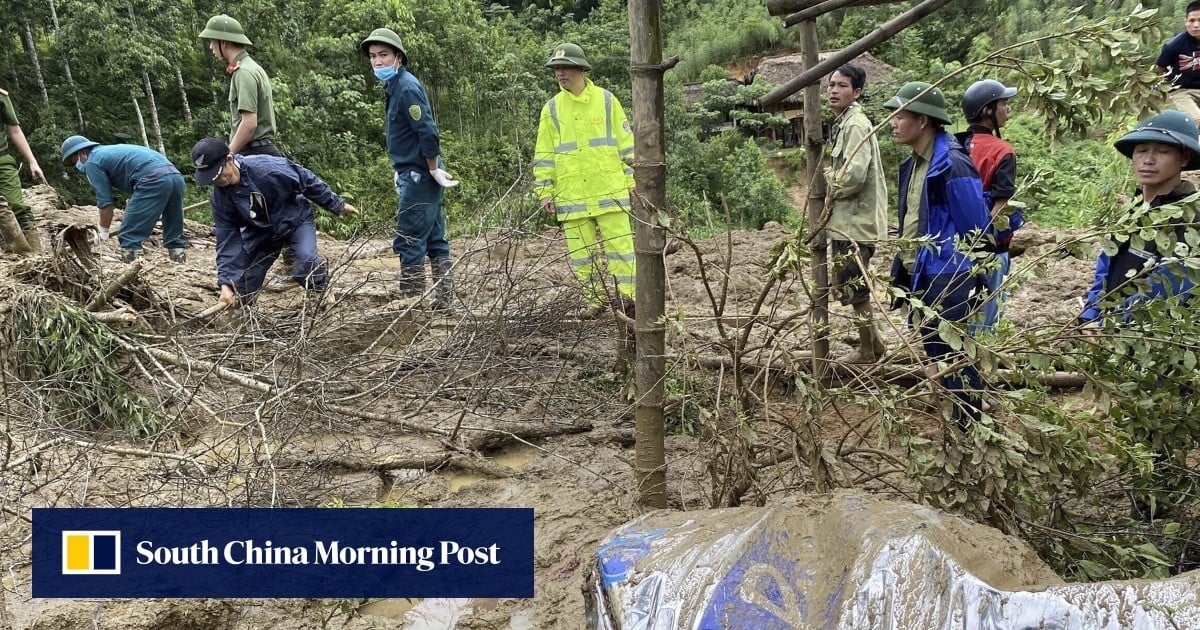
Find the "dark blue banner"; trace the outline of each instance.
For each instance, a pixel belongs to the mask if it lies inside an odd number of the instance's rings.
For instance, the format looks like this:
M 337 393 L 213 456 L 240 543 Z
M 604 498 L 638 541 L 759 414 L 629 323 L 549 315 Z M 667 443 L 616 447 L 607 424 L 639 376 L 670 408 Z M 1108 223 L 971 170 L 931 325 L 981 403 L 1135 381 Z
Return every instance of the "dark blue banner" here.
M 392 508 L 344 509 L 44 508 L 33 510 L 33 597 L 41 598 L 211 598 L 473 597 L 528 598 L 533 596 L 533 509 L 448 509 Z

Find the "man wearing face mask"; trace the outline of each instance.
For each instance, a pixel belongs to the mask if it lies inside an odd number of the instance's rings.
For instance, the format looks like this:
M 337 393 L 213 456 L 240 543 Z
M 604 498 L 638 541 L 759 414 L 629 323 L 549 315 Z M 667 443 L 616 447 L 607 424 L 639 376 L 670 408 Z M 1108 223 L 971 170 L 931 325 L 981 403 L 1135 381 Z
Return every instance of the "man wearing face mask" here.
M 424 259 L 429 259 L 435 291 L 432 307 L 436 310 L 450 311 L 452 290 L 450 247 L 445 235 L 445 216 L 443 206 L 443 189 L 456 186 L 459 182 L 451 178 L 441 161 L 438 128 L 433 118 L 428 98 L 419 80 L 407 70 L 407 54 L 399 36 L 389 28 L 378 28 L 360 43 L 360 50 L 369 60 L 376 78 L 384 83 L 386 115 L 385 119 L 387 146 L 395 174 L 398 203 L 393 251 L 400 259 L 400 293 L 405 299 L 424 295 L 426 283 Z
M 184 234 L 183 202 L 184 182 L 179 170 L 162 154 L 142 146 L 125 144 L 101 145 L 76 134 L 67 138 L 61 148 L 64 164 L 73 166 L 87 177 L 96 194 L 96 204 L 99 209 L 100 239 L 107 240 L 114 213 L 116 191 L 129 195 L 118 235 L 122 262 L 132 262 L 143 253 L 142 245 L 152 232 L 155 225 L 161 217 L 164 243 L 173 262 L 185 262 L 188 243 Z

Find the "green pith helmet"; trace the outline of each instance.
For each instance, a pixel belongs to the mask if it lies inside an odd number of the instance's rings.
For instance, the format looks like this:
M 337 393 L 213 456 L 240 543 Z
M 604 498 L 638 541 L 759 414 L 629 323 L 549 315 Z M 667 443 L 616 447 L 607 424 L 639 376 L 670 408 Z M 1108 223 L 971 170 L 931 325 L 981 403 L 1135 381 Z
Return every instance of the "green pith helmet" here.
M 237 20 L 224 14 L 211 17 L 199 35 L 200 39 L 209 39 L 236 43 L 244 45 L 252 45 L 251 41 L 245 36 L 243 28 Z
M 1200 140 L 1196 124 L 1191 117 L 1181 112 L 1173 110 L 1167 110 L 1162 113 L 1139 122 L 1134 128 L 1114 143 L 1114 147 L 1125 156 L 1132 158 L 1134 149 L 1138 144 L 1155 143 L 1179 147 L 1191 151 L 1190 161 L 1181 170 L 1200 170 Z
M 369 36 L 360 43 L 360 51 L 366 56 L 369 52 L 369 45 L 373 43 L 384 44 L 392 47 L 399 51 L 407 62 L 407 55 L 399 35 L 389 28 L 377 28 L 371 32 Z
M 903 85 L 894 97 L 883 105 L 889 109 L 901 109 L 917 114 L 925 115 L 944 125 L 950 125 L 951 121 L 946 109 L 945 99 L 941 90 L 935 87 L 930 90 L 930 84 L 925 82 L 910 82 Z
M 556 46 L 550 59 L 545 65 L 547 68 L 566 67 L 577 67 L 590 71 L 591 67 L 586 58 L 583 50 L 580 46 L 570 43 L 563 43 Z

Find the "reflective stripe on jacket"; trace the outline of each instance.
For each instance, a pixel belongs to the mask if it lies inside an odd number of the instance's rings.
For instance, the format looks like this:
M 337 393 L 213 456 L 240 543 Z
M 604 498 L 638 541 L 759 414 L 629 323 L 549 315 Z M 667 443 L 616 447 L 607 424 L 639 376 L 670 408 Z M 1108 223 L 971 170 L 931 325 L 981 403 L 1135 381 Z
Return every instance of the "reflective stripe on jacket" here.
M 587 87 L 577 96 L 564 88 L 542 107 L 533 164 L 534 189 L 539 199 L 554 198 L 559 221 L 629 210 L 629 191 L 634 185 L 632 168 L 624 161 L 633 159 L 634 141 L 629 122 L 619 101 L 608 91 L 585 79 Z

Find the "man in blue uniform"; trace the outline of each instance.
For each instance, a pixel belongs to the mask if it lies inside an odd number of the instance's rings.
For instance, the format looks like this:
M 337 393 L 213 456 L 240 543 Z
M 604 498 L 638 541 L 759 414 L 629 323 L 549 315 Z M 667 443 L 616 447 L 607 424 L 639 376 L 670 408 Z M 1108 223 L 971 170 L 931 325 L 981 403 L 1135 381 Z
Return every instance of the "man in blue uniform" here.
M 1188 3 L 1185 12 L 1185 30 L 1180 32 L 1163 46 L 1156 61 L 1156 69 L 1168 79 L 1174 86 L 1168 96 L 1174 108 L 1186 114 L 1194 120 L 1200 120 L 1200 0 L 1196 0 Z
M 252 303 L 263 284 L 267 271 L 286 245 L 296 256 L 291 275 L 297 283 L 312 291 L 324 290 L 327 279 L 326 267 L 318 252 L 312 202 L 338 215 L 357 214 L 357 209 L 343 200 L 311 171 L 285 158 L 265 155 L 233 156 L 224 140 L 207 137 L 196 144 L 192 152 L 196 183 L 202 186 L 214 185 L 210 200 L 217 243 L 217 271 L 221 302 L 232 305 L 240 298 L 247 303 Z
M 450 247 L 445 237 L 445 216 L 443 208 L 443 189 L 457 185 L 440 161 L 439 135 L 424 88 L 416 77 L 406 70 L 407 55 L 399 36 L 392 29 L 378 28 L 360 43 L 360 51 L 369 58 L 375 77 L 384 82 L 385 90 L 387 147 L 395 171 L 398 205 L 393 251 L 401 259 L 400 288 L 402 297 L 419 297 L 425 290 L 424 258 L 428 257 L 435 286 L 434 309 L 446 310 L 450 309 L 452 292 Z
M 164 243 L 173 262 L 185 262 L 188 243 L 183 231 L 183 204 L 184 182 L 179 170 L 162 154 L 142 146 L 125 144 L 102 145 L 75 134 L 62 143 L 63 162 L 86 175 L 96 195 L 96 204 L 99 209 L 100 239 L 109 238 L 115 203 L 115 191 L 129 195 L 118 235 L 122 261 L 131 262 L 143 253 L 143 243 L 151 234 L 156 223 L 162 219 Z

